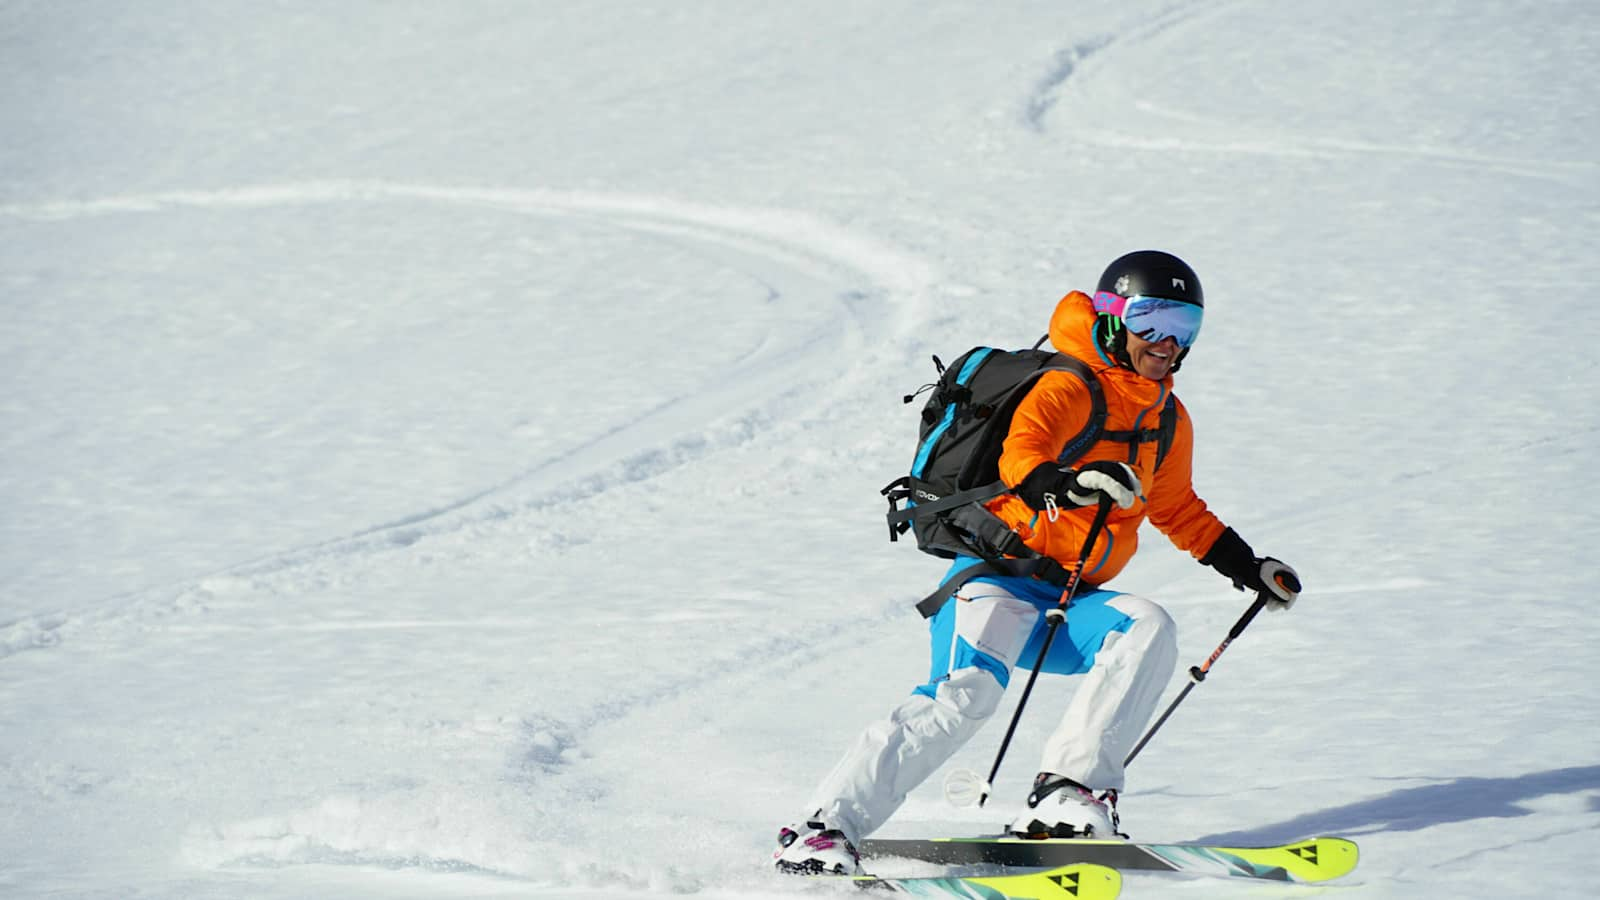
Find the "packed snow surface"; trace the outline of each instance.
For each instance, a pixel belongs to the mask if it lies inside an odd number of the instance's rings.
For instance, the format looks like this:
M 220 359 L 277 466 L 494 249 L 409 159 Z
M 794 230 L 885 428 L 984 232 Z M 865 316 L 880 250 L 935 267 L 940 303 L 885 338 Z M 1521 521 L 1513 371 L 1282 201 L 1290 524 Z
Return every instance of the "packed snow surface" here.
M 772 839 L 856 732 L 926 677 L 925 627 L 913 609 L 944 564 L 887 539 L 878 489 L 910 465 L 917 413 L 900 400 L 971 345 L 1031 346 L 1059 297 L 1132 248 L 1177 251 L 1203 275 L 1209 321 L 1177 384 L 1197 424 L 1196 489 L 1256 548 L 1298 568 L 1307 590 L 1293 612 L 1258 618 L 1131 768 L 1124 823 L 1138 838 L 1246 843 L 1343 833 L 1363 848 L 1341 898 L 1586 896 L 1600 823 L 1600 616 L 1596 615 L 1600 314 L 1600 6 L 1590 2 L 852 2 L 44 3 L 0 4 L 0 895 L 11 897 L 792 897 L 820 890 L 766 871 Z M 1161 601 L 1180 622 L 1184 666 L 1204 660 L 1249 601 L 1149 530 L 1140 557 L 1112 586 Z M 1074 681 L 1047 677 L 1031 698 L 995 793 L 1019 798 Z M 993 812 L 948 805 L 937 777 L 911 796 L 884 836 L 993 831 Z M 1311 897 L 1315 888 L 1131 874 L 1124 897 Z M 950 766 L 987 771 L 1020 688 Z

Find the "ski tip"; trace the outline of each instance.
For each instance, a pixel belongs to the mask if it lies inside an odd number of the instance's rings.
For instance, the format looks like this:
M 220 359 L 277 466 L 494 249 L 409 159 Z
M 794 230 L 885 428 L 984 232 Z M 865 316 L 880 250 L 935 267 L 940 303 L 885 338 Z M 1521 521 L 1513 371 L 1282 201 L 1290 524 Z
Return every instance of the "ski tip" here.
M 1300 881 L 1325 881 L 1345 875 L 1357 868 L 1360 854 L 1358 845 L 1353 841 L 1343 837 L 1325 836 L 1314 838 L 1305 842 L 1289 845 L 1290 850 L 1303 858 L 1307 857 L 1308 848 L 1313 855 L 1307 860 L 1313 865 L 1306 873 L 1292 872 Z
M 1288 843 L 1272 848 L 1238 849 L 1227 851 L 1241 861 L 1278 872 L 1278 879 L 1304 883 L 1319 883 L 1342 877 L 1355 869 L 1359 859 L 1359 849 L 1353 841 L 1340 837 L 1324 836 Z

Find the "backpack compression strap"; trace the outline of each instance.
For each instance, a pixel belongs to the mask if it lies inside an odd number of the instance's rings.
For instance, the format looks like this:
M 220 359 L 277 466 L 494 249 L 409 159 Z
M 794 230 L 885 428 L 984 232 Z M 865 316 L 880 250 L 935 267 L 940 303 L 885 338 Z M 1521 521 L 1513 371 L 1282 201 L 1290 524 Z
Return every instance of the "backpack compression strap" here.
M 959 589 L 973 579 L 986 576 L 1027 577 L 1036 578 L 1064 588 L 1070 582 L 1071 573 L 1052 558 L 1044 556 L 1026 559 L 1002 559 L 982 561 L 966 568 L 952 576 L 934 592 L 919 602 L 915 607 L 924 618 L 932 618 Z
M 910 476 L 904 476 L 883 489 L 881 493 L 890 498 L 890 512 L 886 515 L 890 526 L 892 541 L 910 527 L 910 522 L 916 517 L 941 513 L 972 502 L 983 503 L 1010 490 L 1003 481 L 997 480 L 986 485 L 942 497 L 937 500 L 926 500 L 911 506 L 899 508 L 896 501 L 910 498 L 912 489 L 912 480 Z

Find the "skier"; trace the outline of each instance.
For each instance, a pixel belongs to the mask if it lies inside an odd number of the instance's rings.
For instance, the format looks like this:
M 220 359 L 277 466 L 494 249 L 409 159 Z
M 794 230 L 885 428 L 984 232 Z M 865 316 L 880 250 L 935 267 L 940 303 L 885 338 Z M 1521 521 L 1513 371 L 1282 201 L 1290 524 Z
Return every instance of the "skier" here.
M 1123 761 L 1150 719 L 1178 661 L 1175 624 L 1164 608 L 1143 597 L 1100 587 L 1120 572 L 1136 551 L 1138 528 L 1147 518 L 1174 543 L 1245 590 L 1266 592 L 1271 609 L 1287 609 L 1298 596 L 1278 581 L 1299 586 L 1293 570 L 1276 559 L 1258 557 L 1247 542 L 1210 512 L 1191 484 L 1193 425 L 1180 402 L 1168 453 L 1157 468 L 1155 449 L 1140 443 L 1172 392 L 1172 376 L 1193 346 L 1204 314 L 1201 282 L 1186 262 L 1166 252 L 1147 250 L 1125 254 L 1105 268 L 1093 297 L 1074 290 L 1059 301 L 1048 326 L 1054 348 L 1090 365 L 1105 393 L 1106 421 L 1099 440 L 1067 467 L 1056 460 L 1089 417 L 1089 390 L 1081 379 L 1063 371 L 1046 372 L 1021 400 L 1007 433 L 999 463 L 1000 478 L 1013 489 L 985 505 L 1031 548 L 1069 567 L 1077 566 L 1099 504 L 1106 498 L 1115 505 L 1082 568 L 1080 583 L 1041 671 L 1085 677 L 1046 744 L 1032 790 L 1004 820 L 1006 831 L 1025 836 L 1116 836 L 1111 807 L 1124 785 Z M 1047 630 L 1044 612 L 1059 604 L 1062 588 L 1029 577 L 981 576 L 963 584 L 930 621 L 931 677 L 881 720 L 869 724 L 815 790 L 800 821 L 780 829 L 774 862 L 784 872 L 851 874 L 859 871 L 857 846 L 902 804 L 908 793 L 936 771 L 994 712 L 1016 667 L 1032 670 Z M 980 560 L 956 558 L 945 580 Z

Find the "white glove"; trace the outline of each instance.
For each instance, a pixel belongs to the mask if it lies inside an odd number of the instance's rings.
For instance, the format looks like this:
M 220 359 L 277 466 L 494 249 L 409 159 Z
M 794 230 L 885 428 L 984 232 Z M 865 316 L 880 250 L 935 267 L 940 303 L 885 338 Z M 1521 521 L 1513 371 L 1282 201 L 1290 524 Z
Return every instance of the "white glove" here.
M 1296 600 L 1301 586 L 1296 572 L 1288 565 L 1274 558 L 1267 557 L 1260 560 L 1260 588 L 1267 597 L 1267 608 L 1269 612 L 1291 609 Z
M 1077 506 L 1087 506 L 1097 504 L 1102 494 L 1108 497 L 1122 509 L 1129 509 L 1139 497 L 1142 489 L 1138 476 L 1131 467 L 1122 462 L 1096 461 L 1087 464 L 1072 474 L 1066 487 L 1066 495 L 1071 504 Z

